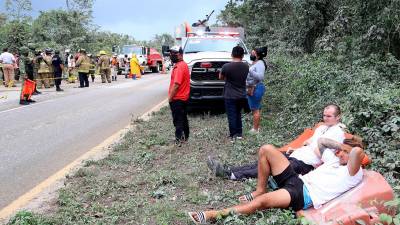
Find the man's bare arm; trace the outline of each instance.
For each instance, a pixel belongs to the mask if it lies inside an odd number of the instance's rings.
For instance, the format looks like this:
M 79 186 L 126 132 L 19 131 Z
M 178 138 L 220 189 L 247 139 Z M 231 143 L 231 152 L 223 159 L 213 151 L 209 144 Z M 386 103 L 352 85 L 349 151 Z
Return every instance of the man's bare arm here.
M 220 71 L 219 76 L 219 80 L 225 80 L 225 77 Z
M 347 164 L 348 170 L 350 175 L 353 176 L 359 171 L 361 167 L 362 159 L 363 159 L 365 155 L 364 150 L 358 147 L 356 147 L 351 149 L 349 156 L 349 160 Z
M 169 98 L 169 102 L 170 102 L 174 99 L 173 98 L 176 94 L 179 88 L 179 84 L 176 83 L 175 82 L 172 90 L 168 98 Z
M 319 154 L 322 155 L 325 150 L 328 149 L 341 149 L 341 144 L 338 142 L 328 138 L 319 138 L 318 141 L 318 146 Z
M 349 152 L 351 151 L 352 147 L 348 145 L 342 144 L 334 140 L 327 138 L 319 138 L 318 141 L 318 150 L 317 155 L 322 155 L 325 150 L 328 149 L 345 150 L 346 150 Z

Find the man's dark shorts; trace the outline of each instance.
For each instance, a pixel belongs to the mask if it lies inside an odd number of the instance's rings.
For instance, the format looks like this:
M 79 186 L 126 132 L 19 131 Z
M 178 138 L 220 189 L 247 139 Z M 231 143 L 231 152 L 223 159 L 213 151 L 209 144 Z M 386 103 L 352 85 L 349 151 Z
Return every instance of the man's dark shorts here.
M 304 185 L 302 180 L 300 179 L 298 175 L 290 165 L 280 174 L 273 177 L 277 184 L 280 189 L 284 189 L 288 191 L 290 195 L 291 199 L 289 206 L 290 207 L 295 211 L 301 210 L 304 206 L 303 185 Z
M 296 173 L 299 174 L 304 175 L 308 173 L 314 169 L 314 167 L 310 165 L 304 163 L 304 162 L 292 157 L 287 157 L 289 156 L 285 155 L 289 161 L 290 163 L 290 164 Z

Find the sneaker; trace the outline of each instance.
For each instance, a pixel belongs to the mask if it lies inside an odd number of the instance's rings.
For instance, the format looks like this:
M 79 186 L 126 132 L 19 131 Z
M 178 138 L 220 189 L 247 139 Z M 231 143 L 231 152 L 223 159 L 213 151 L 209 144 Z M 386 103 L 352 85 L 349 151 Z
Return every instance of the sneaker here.
M 250 131 L 249 129 L 249 133 L 252 134 L 259 134 L 259 129 L 254 129 L 253 127 Z
M 19 104 L 22 105 L 29 105 L 30 103 L 25 100 L 20 100 Z
M 59 88 L 56 89 L 57 92 L 60 92 L 65 91 L 63 89 Z
M 216 177 L 229 178 L 231 171 L 227 167 L 216 160 L 215 160 L 210 156 L 208 156 L 207 163 L 208 168 L 211 170 Z
M 26 100 L 28 103 L 35 103 L 37 101 L 30 99 Z
M 175 146 L 180 147 L 182 146 L 182 141 L 178 140 L 175 140 L 174 143 Z

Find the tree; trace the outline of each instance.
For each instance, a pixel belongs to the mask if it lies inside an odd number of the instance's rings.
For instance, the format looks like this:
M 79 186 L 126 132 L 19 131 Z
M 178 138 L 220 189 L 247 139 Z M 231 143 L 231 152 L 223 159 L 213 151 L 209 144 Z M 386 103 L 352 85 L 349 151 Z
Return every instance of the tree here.
M 94 0 L 66 0 L 66 6 L 69 12 L 70 11 L 76 11 L 82 13 L 91 18 Z
M 67 11 L 60 9 L 56 10 L 52 10 L 44 12 L 40 12 L 40 14 L 37 19 L 33 23 L 33 27 L 32 25 L 34 35 L 33 40 L 34 42 L 43 43 L 44 47 L 51 47 L 64 46 L 70 48 L 76 48 L 83 47 L 82 45 L 87 42 L 89 29 L 88 22 L 89 20 L 86 16 L 75 11 Z
M 0 37 L 1 47 L 7 47 L 12 51 L 18 51 L 19 48 L 23 46 L 27 45 L 31 38 L 31 25 L 26 21 L 12 21 L 8 23 L 1 27 L 0 32 Z
M 5 3 L 5 8 L 9 15 L 12 20 L 16 20 L 21 21 L 21 20 L 29 18 L 29 13 L 32 9 L 32 5 L 30 0 L 6 0 Z
M 175 44 L 175 40 L 170 34 L 165 33 L 158 35 L 157 33 L 152 40 L 148 43 L 150 47 L 156 48 L 157 50 L 161 51 L 161 47 L 162 45 L 166 45 L 171 46 Z

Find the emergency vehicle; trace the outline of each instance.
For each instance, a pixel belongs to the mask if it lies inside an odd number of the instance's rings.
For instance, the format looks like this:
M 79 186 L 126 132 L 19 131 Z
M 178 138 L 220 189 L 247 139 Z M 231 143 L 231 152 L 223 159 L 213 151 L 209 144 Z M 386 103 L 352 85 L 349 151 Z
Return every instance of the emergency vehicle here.
M 124 59 L 125 55 L 127 55 L 129 59 L 130 58 L 131 58 L 134 53 L 137 57 L 141 67 L 142 67 L 143 71 L 157 73 L 162 70 L 162 67 L 163 59 L 161 55 L 156 49 L 142 46 L 134 45 L 123 45 L 125 46 L 117 47 L 114 51 L 118 52 L 118 58 L 120 62 L 119 73 L 120 73 L 125 70 L 125 65 L 122 63 Z
M 180 43 L 183 49 L 183 59 L 188 64 L 190 73 L 190 93 L 189 106 L 214 107 L 216 102 L 223 107 L 223 92 L 225 81 L 219 79 L 219 74 L 223 65 L 232 61 L 231 54 L 232 48 L 238 45 L 244 48 L 245 52 L 243 61 L 250 65 L 250 53 L 243 41 L 244 33 L 244 29 L 239 27 L 238 28 L 228 27 L 210 27 L 206 26 L 192 27 L 188 26 L 188 23 L 176 28 L 175 36 L 176 40 Z

